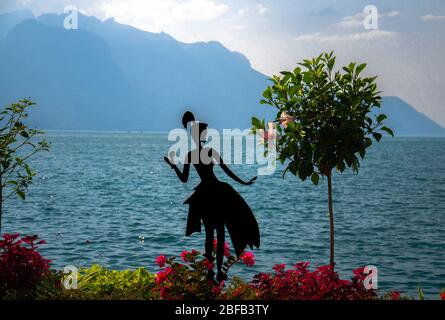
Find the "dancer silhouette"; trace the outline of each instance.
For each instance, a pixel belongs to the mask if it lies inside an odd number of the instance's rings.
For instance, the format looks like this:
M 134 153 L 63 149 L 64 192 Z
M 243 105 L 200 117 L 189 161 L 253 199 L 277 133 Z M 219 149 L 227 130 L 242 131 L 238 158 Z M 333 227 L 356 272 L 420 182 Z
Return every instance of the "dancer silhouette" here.
M 216 251 L 217 269 L 217 281 L 225 280 L 227 276 L 222 270 L 224 255 L 225 233 L 225 227 L 227 227 L 236 255 L 240 256 L 247 246 L 251 248 L 260 246 L 260 236 L 257 222 L 249 206 L 244 200 L 229 184 L 219 181 L 213 171 L 214 164 L 218 164 L 229 177 L 243 185 L 250 185 L 254 183 L 256 177 L 246 182 L 237 177 L 227 166 L 216 150 L 201 146 L 206 140 L 206 134 L 207 124 L 195 121 L 193 114 L 187 110 L 182 119 L 183 126 L 187 129 L 187 124 L 191 123 L 191 134 L 197 148 L 187 153 L 182 173 L 174 163 L 173 155 L 163 158 L 173 168 L 181 182 L 186 183 L 189 175 L 190 163 L 194 166 L 201 180 L 194 192 L 184 203 L 189 205 L 189 210 L 186 231 L 186 237 L 195 232 L 201 232 L 201 219 L 204 225 L 206 234 L 205 247 L 205 257 L 213 262 L 213 245 L 215 229 L 217 234 L 217 247 Z M 214 273 L 211 269 L 207 275 L 209 279 L 213 279 Z

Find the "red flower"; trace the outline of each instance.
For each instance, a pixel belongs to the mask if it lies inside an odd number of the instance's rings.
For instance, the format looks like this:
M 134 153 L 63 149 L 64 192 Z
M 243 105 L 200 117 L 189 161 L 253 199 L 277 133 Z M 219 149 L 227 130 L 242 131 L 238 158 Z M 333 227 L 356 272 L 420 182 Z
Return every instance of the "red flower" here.
M 244 264 L 250 267 L 254 265 L 255 263 L 255 257 L 253 253 L 251 252 L 245 252 L 241 254 L 240 258 Z
M 217 286 L 213 287 L 211 291 L 212 291 L 213 294 L 217 296 L 221 295 L 222 291 L 222 290 L 224 287 L 224 281 L 223 281 Z
M 167 259 L 165 255 L 161 255 L 156 258 L 156 263 L 159 267 L 163 268 L 164 267 L 166 262 L 167 262 Z
M 275 264 L 273 268 L 272 269 L 278 273 L 279 273 L 283 272 L 286 266 L 285 264 Z
M 174 270 L 170 267 L 168 267 L 163 270 L 162 270 L 156 274 L 156 282 L 157 284 L 161 284 L 165 282 L 168 278 L 169 275 L 174 273 Z
M 186 262 L 188 261 L 187 256 L 189 253 L 187 250 L 184 250 L 181 254 L 181 256 L 180 254 L 182 260 L 185 262 Z
M 209 259 L 204 259 L 203 261 L 204 267 L 208 270 L 212 270 L 214 267 L 213 263 L 208 260 Z
M 440 300 L 445 300 L 445 292 L 441 292 L 443 293 L 440 293 Z
M 226 240 L 224 247 L 224 255 L 225 257 L 229 257 L 231 256 L 230 249 L 228 242 Z
M 401 296 L 400 292 L 396 291 L 392 291 L 390 292 L 391 300 L 400 300 Z

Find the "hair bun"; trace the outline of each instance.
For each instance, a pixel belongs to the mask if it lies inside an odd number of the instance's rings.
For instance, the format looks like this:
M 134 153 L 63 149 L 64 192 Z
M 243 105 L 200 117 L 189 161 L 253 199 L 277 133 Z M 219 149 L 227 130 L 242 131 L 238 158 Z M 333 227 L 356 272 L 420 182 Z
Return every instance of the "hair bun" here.
M 185 129 L 186 128 L 187 128 L 188 123 L 191 122 L 195 121 L 195 118 L 192 112 L 188 111 L 186 111 L 183 116 L 182 119 L 182 123 Z

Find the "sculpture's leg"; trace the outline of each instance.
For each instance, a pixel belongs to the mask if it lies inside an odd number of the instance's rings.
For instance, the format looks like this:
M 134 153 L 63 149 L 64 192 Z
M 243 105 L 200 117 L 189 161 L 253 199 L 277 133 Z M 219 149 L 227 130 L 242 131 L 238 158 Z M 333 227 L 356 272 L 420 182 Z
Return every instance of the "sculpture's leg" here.
M 216 254 L 217 266 L 218 275 L 217 273 L 217 279 L 219 282 L 227 279 L 227 274 L 223 273 L 222 268 L 224 256 L 225 236 L 225 232 L 224 225 L 222 222 L 221 224 L 217 226 L 217 250 Z

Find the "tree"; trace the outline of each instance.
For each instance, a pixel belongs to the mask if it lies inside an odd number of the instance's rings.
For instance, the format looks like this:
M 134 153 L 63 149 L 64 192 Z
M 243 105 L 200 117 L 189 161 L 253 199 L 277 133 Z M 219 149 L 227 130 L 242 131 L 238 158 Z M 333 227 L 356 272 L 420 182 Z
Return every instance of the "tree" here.
M 382 124 L 387 115 L 381 114 L 372 116 L 371 109 L 380 107 L 381 101 L 375 81 L 377 77 L 360 77 L 367 64 L 358 64 L 353 62 L 342 68 L 342 71 L 334 71 L 336 57 L 331 51 L 309 60 L 304 60 L 292 71 L 284 71 L 270 79 L 274 83 L 264 91 L 260 104 L 269 104 L 278 110 L 275 121 L 282 125 L 277 127 L 278 139 L 276 143 L 279 160 L 287 165 L 283 175 L 288 171 L 303 181 L 310 177 L 315 186 L 319 183 L 320 176 L 327 177 L 330 230 L 330 263 L 334 266 L 334 215 L 332 193 L 332 173 L 334 169 L 342 173 L 348 166 L 357 174 L 361 163 L 359 158 L 364 159 L 367 148 L 371 146 L 374 140 L 379 142 L 384 132 L 393 136 L 392 130 Z M 253 131 L 265 130 L 265 121 L 252 117 Z
M 3 204 L 5 200 L 15 196 L 25 199 L 27 190 L 33 179 L 36 174 L 28 165 L 27 160 L 39 152 L 49 150 L 49 144 L 44 140 L 39 140 L 38 137 L 44 133 L 38 130 L 29 128 L 23 122 L 28 116 L 28 108 L 35 105 L 34 102 L 25 99 L 12 104 L 0 112 L 0 235 L 1 231 L 3 210 Z

